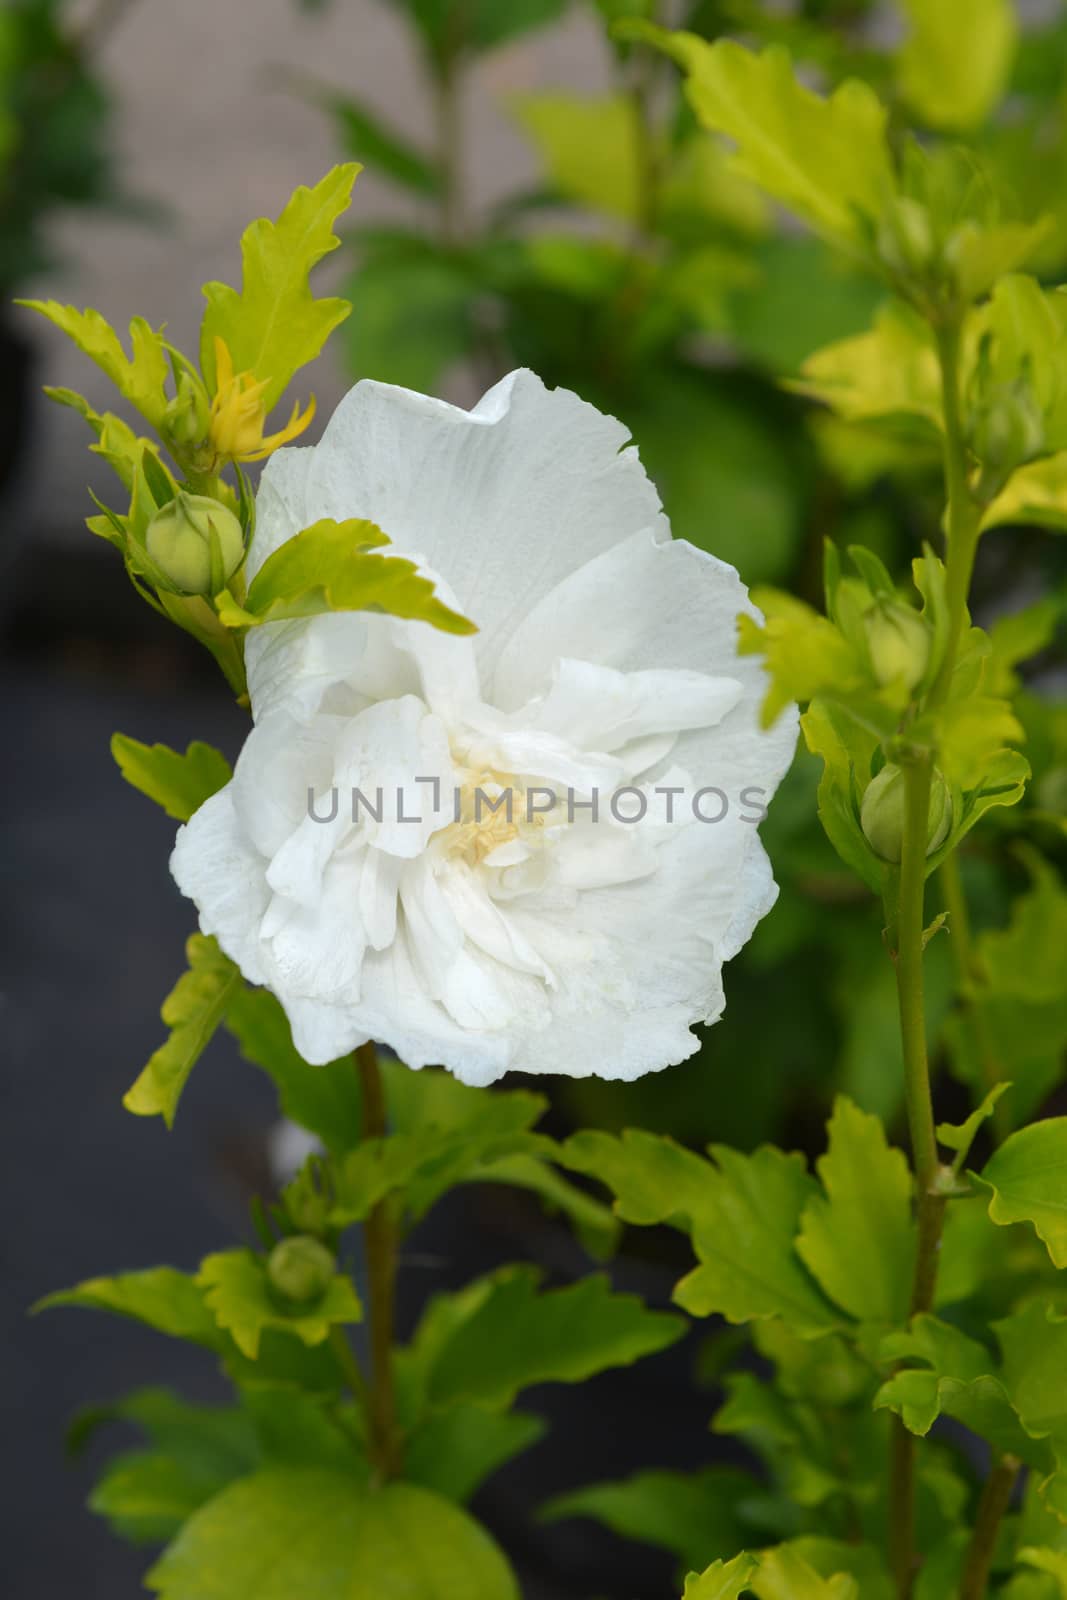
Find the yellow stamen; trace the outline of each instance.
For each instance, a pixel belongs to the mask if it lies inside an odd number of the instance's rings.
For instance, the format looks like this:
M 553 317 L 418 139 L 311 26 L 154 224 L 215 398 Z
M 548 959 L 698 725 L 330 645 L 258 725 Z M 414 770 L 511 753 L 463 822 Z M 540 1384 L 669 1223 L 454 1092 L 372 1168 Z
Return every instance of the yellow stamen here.
M 224 340 L 217 336 L 214 341 L 216 357 L 216 393 L 211 405 L 209 424 L 209 441 L 216 460 L 251 462 L 262 460 L 303 432 L 310 423 L 315 413 L 315 401 L 313 396 L 304 411 L 296 403 L 289 421 L 284 428 L 271 435 L 264 434 L 267 413 L 262 398 L 270 380 L 257 380 L 251 372 L 235 374 L 231 354 Z

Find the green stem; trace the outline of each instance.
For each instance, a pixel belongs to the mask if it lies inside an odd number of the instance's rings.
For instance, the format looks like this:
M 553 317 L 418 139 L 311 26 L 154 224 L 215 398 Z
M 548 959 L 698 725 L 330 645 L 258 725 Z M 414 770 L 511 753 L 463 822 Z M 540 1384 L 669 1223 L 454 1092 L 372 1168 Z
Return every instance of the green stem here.
M 1014 1456 L 1004 1455 L 993 1467 L 986 1482 L 978 1507 L 974 1532 L 968 1552 L 959 1593 L 960 1600 L 984 1600 L 991 1565 L 1001 1522 L 1009 1507 L 1021 1464 Z
M 949 920 L 948 928 L 955 959 L 959 994 L 970 1016 L 986 1088 L 990 1090 L 1003 1080 L 1003 1074 L 983 1003 L 983 995 L 986 979 L 973 937 L 958 852 L 952 852 L 940 866 L 940 879 Z M 1009 1130 L 1002 1104 L 997 1103 L 991 1120 L 993 1129 L 998 1138 L 1004 1138 Z
M 380 1479 L 395 1477 L 401 1468 L 401 1442 L 397 1420 L 392 1355 L 393 1348 L 397 1242 L 395 1223 L 389 1201 L 383 1200 L 374 1207 L 364 1225 L 364 1241 L 366 1254 L 370 1348 L 370 1383 L 365 1394 L 372 1455 Z M 381 1138 L 386 1134 L 386 1117 L 383 1086 L 374 1043 L 368 1042 L 355 1052 L 361 1087 L 363 1112 L 362 1133 L 364 1139 Z
M 939 1163 L 926 1043 L 923 967 L 924 908 L 930 795 L 933 772 L 932 758 L 928 753 L 905 767 L 906 809 L 898 899 L 892 923 L 908 1124 L 917 1185 L 917 1244 L 910 1311 L 912 1316 L 928 1311 L 933 1306 L 946 1198 L 938 1190 Z M 948 612 L 945 651 L 928 703 L 934 708 L 947 698 L 967 614 L 967 603 L 980 524 L 980 511 L 970 491 L 968 455 L 962 419 L 960 364 L 961 327 L 958 321 L 947 321 L 934 328 L 941 367 L 946 501 L 946 592 Z M 915 1439 L 896 1416 L 891 1429 L 890 1476 L 890 1558 L 899 1600 L 909 1600 L 916 1566 L 914 1531 Z

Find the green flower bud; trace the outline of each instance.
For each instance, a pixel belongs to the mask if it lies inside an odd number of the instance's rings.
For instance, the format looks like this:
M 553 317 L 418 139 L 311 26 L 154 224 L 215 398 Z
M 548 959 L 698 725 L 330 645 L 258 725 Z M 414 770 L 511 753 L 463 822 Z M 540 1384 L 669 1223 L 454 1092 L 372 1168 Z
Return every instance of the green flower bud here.
M 930 659 L 932 640 L 932 629 L 924 617 L 911 607 L 886 597 L 880 597 L 864 616 L 866 640 L 873 675 L 882 688 L 901 680 L 909 691 L 915 689 L 925 675 Z
M 899 863 L 902 857 L 907 802 L 905 774 L 899 766 L 888 763 L 867 787 L 862 800 L 860 819 L 864 834 L 876 855 L 889 863 Z M 952 821 L 952 798 L 942 775 L 935 767 L 933 774 L 929 805 L 926 854 L 930 856 L 947 838 Z
M 334 1255 L 319 1241 L 304 1234 L 284 1239 L 275 1246 L 268 1259 L 267 1268 L 268 1279 L 272 1288 L 283 1300 L 296 1305 L 307 1305 L 319 1299 L 324 1293 L 335 1275 L 336 1265 Z
M 972 429 L 971 445 L 984 470 L 999 479 L 1042 453 L 1046 440 L 1044 416 L 1031 384 L 1023 378 L 1009 384 L 998 385 L 985 394 L 980 401 Z
M 147 553 L 180 594 L 217 594 L 244 559 L 244 536 L 238 517 L 220 502 L 207 496 L 180 493 L 176 499 L 159 511 L 148 526 L 145 540 Z
M 178 455 L 196 451 L 196 447 L 205 445 L 208 438 L 210 421 L 210 403 L 205 387 L 183 368 L 178 377 L 176 395 L 168 404 L 165 410 L 161 430 L 168 442 L 173 445 Z
M 877 248 L 880 259 L 891 271 L 905 278 L 926 275 L 935 258 L 936 245 L 928 211 L 920 202 L 907 196 L 899 196 L 890 202 L 879 221 L 877 236 Z

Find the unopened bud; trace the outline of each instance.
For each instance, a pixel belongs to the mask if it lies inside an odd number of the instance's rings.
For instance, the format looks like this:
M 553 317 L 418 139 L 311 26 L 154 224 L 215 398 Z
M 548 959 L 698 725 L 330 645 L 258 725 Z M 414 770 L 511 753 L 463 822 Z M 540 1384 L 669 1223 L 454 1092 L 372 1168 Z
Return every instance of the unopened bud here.
M 893 272 L 905 278 L 925 274 L 933 262 L 937 250 L 928 212 L 922 204 L 907 196 L 899 196 L 890 202 L 879 221 L 877 237 L 877 248 L 880 259 Z
M 217 594 L 244 559 L 244 537 L 240 522 L 234 513 L 217 500 L 205 496 L 180 493 L 172 502 L 159 511 L 148 526 L 145 543 L 148 555 L 180 594 Z
M 176 395 L 169 402 L 165 410 L 161 430 L 168 443 L 172 444 L 179 455 L 184 455 L 206 445 L 209 431 L 210 404 L 206 390 L 188 371 L 182 369 L 178 378 Z
M 986 394 L 979 406 L 972 430 L 972 447 L 983 468 L 998 475 L 1010 472 L 1041 454 L 1045 448 L 1046 438 L 1044 417 L 1031 383 L 1025 377 L 1014 382 L 997 386 Z
M 321 1242 L 308 1236 L 301 1235 L 283 1239 L 272 1250 L 267 1262 L 267 1272 L 270 1285 L 281 1298 L 295 1305 L 307 1305 L 322 1297 L 334 1276 L 336 1265 L 334 1256 Z
M 899 863 L 902 857 L 907 807 L 907 789 L 905 772 L 898 766 L 889 762 L 867 787 L 862 800 L 860 818 L 864 834 L 876 855 L 889 863 Z M 935 767 L 932 777 L 928 815 L 926 855 L 933 853 L 947 838 L 952 821 L 952 802 L 950 792 L 941 773 Z
M 880 597 L 864 616 L 867 646 L 873 675 L 882 688 L 901 681 L 909 691 L 916 688 L 926 673 L 931 653 L 932 631 L 928 622 L 919 612 L 901 602 Z

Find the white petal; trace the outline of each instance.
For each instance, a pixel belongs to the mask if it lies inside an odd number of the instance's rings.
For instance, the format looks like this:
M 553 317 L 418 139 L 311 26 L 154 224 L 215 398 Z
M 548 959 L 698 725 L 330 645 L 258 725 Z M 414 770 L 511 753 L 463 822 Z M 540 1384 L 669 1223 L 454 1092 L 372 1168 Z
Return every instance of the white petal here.
M 249 980 L 259 985 L 266 981 L 260 957 L 258 928 L 271 896 L 264 875 L 265 861 L 253 848 L 236 818 L 232 782 L 209 799 L 178 832 L 169 865 L 180 891 L 194 901 L 200 914 L 200 927 L 205 934 L 214 935 L 225 954 L 235 961 Z

